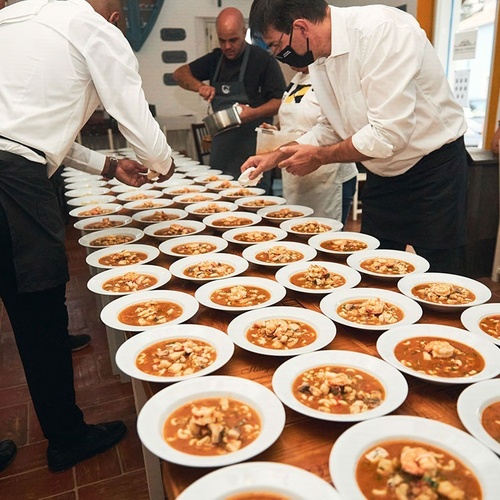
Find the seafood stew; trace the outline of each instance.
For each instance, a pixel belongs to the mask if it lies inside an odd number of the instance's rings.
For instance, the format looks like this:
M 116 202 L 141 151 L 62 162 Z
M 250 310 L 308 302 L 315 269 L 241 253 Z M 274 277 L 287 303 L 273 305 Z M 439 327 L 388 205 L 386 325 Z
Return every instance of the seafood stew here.
M 109 235 L 100 237 L 90 241 L 90 246 L 100 247 L 103 246 L 110 246 L 129 243 L 137 239 L 133 236 L 124 234 L 123 235 L 117 234 L 115 235 Z
M 364 242 L 359 240 L 347 239 L 333 239 L 329 240 L 326 240 L 320 243 L 320 246 L 326 250 L 330 251 L 351 253 L 352 252 L 363 250 L 368 248 L 368 245 Z
M 160 236 L 174 236 L 187 235 L 196 231 L 194 228 L 174 223 L 169 226 L 165 228 L 156 230 L 153 235 Z
M 256 321 L 246 333 L 246 337 L 248 341 L 260 347 L 272 349 L 284 350 L 301 348 L 314 342 L 317 338 L 317 333 L 311 325 L 300 321 L 287 319 L 275 318 L 273 319 Z
M 471 303 L 476 299 L 475 295 L 471 291 L 464 287 L 448 283 L 432 282 L 430 283 L 425 283 L 415 286 L 411 289 L 411 293 L 422 300 L 434 303 L 448 305 L 465 305 Z
M 483 411 L 481 415 L 481 423 L 486 432 L 495 440 L 500 443 L 500 400 L 487 406 Z
M 196 255 L 208 253 L 215 251 L 218 248 L 214 244 L 206 242 L 200 241 L 201 242 L 196 242 L 180 244 L 172 247 L 171 252 L 184 255 Z
M 400 321 L 404 318 L 404 313 L 402 309 L 395 305 L 384 301 L 379 298 L 370 298 L 368 299 L 356 299 L 347 301 L 341 304 L 337 309 L 337 314 L 346 320 L 354 323 L 366 325 L 390 325 Z
M 217 354 L 216 350 L 214 346 L 204 341 L 196 339 L 180 339 L 170 339 L 155 343 L 142 350 L 137 357 L 136 362 L 137 368 L 147 374 L 152 375 L 166 377 L 178 377 L 190 375 L 204 369 L 209 366 L 215 361 Z
M 368 500 L 377 499 L 391 500 L 408 499 L 424 499 L 443 500 L 447 499 L 468 500 L 481 500 L 483 496 L 480 484 L 474 473 L 453 455 L 444 450 L 428 444 L 407 440 L 401 440 L 382 443 L 366 451 L 357 463 L 356 470 L 356 477 L 357 483 L 363 494 Z
M 90 223 L 84 226 L 85 231 L 86 230 L 91 230 L 104 229 L 116 227 L 124 225 L 122 224 L 124 223 L 120 220 L 112 220 L 106 217 L 101 220 L 101 221 Z
M 327 413 L 344 414 L 359 414 L 370 410 L 380 405 L 385 400 L 385 389 L 379 380 L 373 376 L 356 368 L 343 366 L 320 366 L 305 371 L 294 380 L 292 390 L 294 397 L 301 403 L 315 410 Z
M 290 277 L 290 282 L 296 286 L 307 289 L 327 289 L 339 287 L 346 283 L 346 279 L 341 275 L 331 272 L 323 266 L 315 264 L 310 264 L 306 271 L 300 272 L 295 274 Z
M 235 272 L 235 268 L 231 265 L 223 262 L 215 261 L 203 261 L 196 263 L 189 266 L 184 269 L 183 274 L 189 277 L 199 279 L 213 279 L 227 276 Z
M 493 315 L 487 316 L 481 319 L 479 323 L 479 326 L 482 331 L 496 339 L 500 340 L 500 314 Z
M 196 400 L 177 409 L 168 417 L 164 425 L 163 433 L 166 443 L 179 451 L 195 455 L 207 456 L 222 455 L 235 452 L 253 442 L 259 435 L 261 431 L 261 420 L 257 411 L 246 403 L 233 399 L 223 397 L 219 398 L 209 398 Z
M 267 218 L 280 219 L 289 219 L 296 218 L 304 216 L 304 213 L 287 208 L 283 208 L 277 211 L 269 212 L 266 215 Z
M 118 293 L 127 293 L 142 290 L 153 286 L 159 281 L 156 277 L 146 274 L 134 272 L 128 272 L 122 275 L 112 278 L 106 281 L 102 284 L 102 289 L 106 291 Z
M 255 255 L 255 259 L 265 263 L 280 264 L 284 264 L 298 261 L 304 259 L 304 254 L 296 250 L 287 247 L 282 245 L 276 245 L 264 251 L 259 252 Z
M 124 266 L 133 264 L 137 264 L 147 259 L 148 255 L 144 252 L 125 250 L 110 254 L 100 258 L 98 262 L 102 265 L 111 266 Z
M 276 239 L 276 235 L 272 233 L 264 231 L 249 231 L 234 235 L 234 240 L 250 243 L 257 243 L 269 241 Z
M 253 224 L 253 220 L 245 217 L 228 216 L 224 218 L 214 220 L 212 223 L 213 226 L 222 227 L 236 227 L 249 225 Z
M 401 275 L 415 272 L 415 265 L 400 259 L 378 257 L 364 260 L 360 263 L 360 267 L 368 271 L 379 274 L 388 275 Z
M 247 285 L 237 285 L 235 286 L 227 287 L 216 290 L 210 295 L 210 300 L 217 304 L 232 307 L 248 307 L 262 304 L 270 300 L 271 297 L 270 292 L 260 287 Z
M 413 370 L 421 372 L 429 375 L 449 378 L 462 377 L 469 377 L 475 375 L 483 370 L 485 366 L 485 362 L 480 353 L 471 347 L 459 342 L 436 337 L 412 337 L 397 344 L 394 350 L 395 357 L 404 365 Z
M 178 318 L 182 315 L 183 311 L 182 307 L 178 304 L 170 301 L 152 300 L 131 305 L 123 309 L 118 316 L 118 320 L 125 324 L 133 326 L 150 326 L 162 324 L 172 321 Z
M 309 221 L 297 224 L 292 226 L 291 230 L 295 232 L 309 234 L 316 234 L 331 231 L 332 227 L 326 224 L 321 223 L 317 221 Z

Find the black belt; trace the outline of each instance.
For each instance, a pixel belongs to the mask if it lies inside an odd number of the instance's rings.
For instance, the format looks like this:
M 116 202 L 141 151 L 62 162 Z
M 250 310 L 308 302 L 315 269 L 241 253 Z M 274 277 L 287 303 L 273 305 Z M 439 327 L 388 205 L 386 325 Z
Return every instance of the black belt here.
M 46 158 L 46 156 L 44 152 L 35 148 L 9 138 L 4 136 L 0 135 L 0 139 L 5 139 L 25 147 L 29 149 L 34 152 L 40 156 L 44 158 Z

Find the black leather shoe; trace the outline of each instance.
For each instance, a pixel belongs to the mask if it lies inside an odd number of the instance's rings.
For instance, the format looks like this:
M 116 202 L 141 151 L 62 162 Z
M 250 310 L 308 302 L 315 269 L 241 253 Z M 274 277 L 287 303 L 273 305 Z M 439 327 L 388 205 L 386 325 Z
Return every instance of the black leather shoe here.
M 0 442 L 0 472 L 6 469 L 10 465 L 14 458 L 17 452 L 17 448 L 15 443 L 11 440 L 4 440 Z
M 72 352 L 78 351 L 86 347 L 90 344 L 91 340 L 90 336 L 86 334 L 83 334 L 79 335 L 69 335 L 71 348 Z
M 55 473 L 66 471 L 82 461 L 92 457 L 109 449 L 119 442 L 125 434 L 127 429 L 125 425 L 122 421 L 115 421 L 111 422 L 94 425 L 90 425 L 87 433 L 78 444 L 68 448 L 51 448 L 50 445 L 47 451 L 47 458 L 49 470 Z

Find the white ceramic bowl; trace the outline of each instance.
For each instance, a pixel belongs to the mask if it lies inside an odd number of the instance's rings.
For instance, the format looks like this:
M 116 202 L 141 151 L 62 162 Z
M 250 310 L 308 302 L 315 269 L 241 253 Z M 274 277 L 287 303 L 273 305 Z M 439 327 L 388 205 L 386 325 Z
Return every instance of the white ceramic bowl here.
M 79 244 L 90 249 L 95 249 L 119 245 L 125 245 L 138 242 L 144 235 L 144 232 L 136 228 L 122 227 L 114 228 L 97 231 L 86 234 L 78 240 Z M 116 245 L 104 245 L 95 243 L 96 240 L 107 236 L 111 237 L 124 236 L 131 237 L 130 241 L 114 244 Z
M 156 190 L 147 190 L 139 189 L 134 191 L 122 193 L 117 196 L 117 199 L 124 202 L 138 201 L 142 201 L 146 200 L 151 199 L 161 198 L 163 195 L 162 191 Z
M 208 491 L 216 498 L 229 498 L 244 494 L 252 494 L 264 491 L 278 495 L 278 498 L 289 498 L 295 500 L 308 500 L 312 499 L 331 500 L 342 500 L 337 492 L 328 482 L 316 475 L 304 469 L 286 464 L 273 462 L 255 462 L 254 461 L 223 467 L 205 475 L 193 483 L 178 496 L 176 500 L 199 500 L 205 497 Z
M 285 221 L 293 219 L 297 220 L 297 219 L 310 216 L 314 213 L 313 209 L 309 207 L 300 205 L 289 205 L 285 204 L 285 205 L 274 206 L 261 208 L 257 212 L 257 214 L 267 221 L 279 224 Z M 293 217 L 278 217 L 274 216 L 274 212 L 279 212 L 282 210 L 287 210 L 290 212 L 295 212 L 301 214 Z
M 263 309 L 257 309 L 244 312 L 235 317 L 229 324 L 227 328 L 227 333 L 236 345 L 247 351 L 269 356 L 278 357 L 285 357 L 296 356 L 321 349 L 328 345 L 334 340 L 337 330 L 333 321 L 321 313 L 299 307 L 281 306 L 270 306 Z M 253 326 L 255 322 L 275 320 L 281 319 L 300 322 L 306 324 L 312 328 L 317 334 L 315 340 L 307 345 L 286 349 L 275 349 L 253 343 L 247 337 L 247 332 Z
M 475 474 L 480 482 L 484 499 L 495 499 L 500 489 L 500 462 L 493 452 L 467 433 L 455 427 L 438 421 L 420 417 L 401 415 L 390 415 L 357 423 L 342 433 L 333 445 L 330 455 L 329 464 L 330 475 L 341 497 L 350 500 L 362 500 L 366 498 L 361 492 L 356 480 L 356 469 L 359 459 L 370 450 L 381 444 L 393 441 L 401 440 L 424 443 L 445 450 L 458 459 Z
M 261 217 L 256 214 L 248 212 L 233 211 L 229 213 L 221 213 L 209 215 L 202 220 L 205 225 L 215 230 L 222 232 L 232 229 L 237 228 L 253 226 L 261 222 Z M 232 218 L 243 219 L 248 222 L 244 224 L 239 224 L 235 223 L 234 225 L 220 225 L 217 223 L 224 219 L 232 220 Z
M 128 225 L 132 222 L 132 218 L 128 216 L 122 215 L 106 215 L 102 216 L 79 219 L 74 225 L 75 228 L 87 232 L 96 231 L 109 228 L 104 226 L 102 227 L 91 227 L 97 225 L 102 225 L 108 223 L 105 221 L 109 221 L 109 223 L 114 224 L 110 227 L 120 227 Z
M 173 222 L 185 219 L 189 214 L 183 210 L 171 208 L 161 208 L 157 209 L 147 210 L 137 212 L 133 214 L 132 218 L 136 221 L 145 224 L 153 224 L 161 222 Z M 161 217 L 165 217 L 165 220 L 147 220 L 154 216 Z
M 308 244 L 315 248 L 319 251 L 339 257 L 345 257 L 353 253 L 362 250 L 349 250 L 348 242 L 359 242 L 367 246 L 362 249 L 365 250 L 377 249 L 380 244 L 379 240 L 372 236 L 361 233 L 344 231 L 340 232 L 331 232 L 318 234 L 313 236 L 308 240 Z M 342 241 L 345 249 L 347 250 L 336 250 L 325 248 L 325 246 L 329 241 L 333 241 L 337 242 Z
M 350 289 L 342 289 L 334 291 L 324 297 L 320 303 L 320 308 L 323 313 L 338 323 L 355 328 L 366 330 L 382 331 L 392 329 L 399 326 L 412 324 L 418 321 L 423 313 L 421 306 L 416 302 L 401 294 L 393 291 L 375 288 L 352 288 Z M 369 300 L 372 299 L 378 299 L 395 306 L 403 311 L 403 316 L 401 320 L 390 324 L 370 324 L 360 323 L 348 320 L 338 314 L 338 308 L 344 303 L 350 301 Z
M 88 196 L 83 196 L 75 198 L 70 199 L 66 202 L 68 206 L 77 207 L 81 207 L 87 205 L 93 205 L 110 204 L 116 201 L 117 197 L 110 195 L 86 195 Z
M 317 254 L 315 249 L 303 243 L 287 241 L 280 241 L 276 242 L 272 241 L 270 242 L 260 243 L 246 247 L 242 252 L 242 256 L 250 262 L 254 264 L 273 267 L 279 267 L 292 264 L 298 262 L 309 261 L 315 258 Z M 256 257 L 263 252 L 267 252 L 275 248 L 283 249 L 283 252 L 299 252 L 303 257 L 292 262 L 269 262 L 260 260 Z
M 223 233 L 222 237 L 229 242 L 241 245 L 253 245 L 260 242 L 254 241 L 243 241 L 237 237 L 247 234 L 254 234 L 254 240 L 259 234 L 263 233 L 271 235 L 269 240 L 265 241 L 274 241 L 274 242 L 282 240 L 286 238 L 288 234 L 286 231 L 274 226 L 266 226 L 256 225 L 249 228 L 237 228 L 228 230 Z
M 217 200 L 212 201 L 200 202 L 191 204 L 184 207 L 185 211 L 189 213 L 190 215 L 199 219 L 203 219 L 209 215 L 216 213 L 221 214 L 227 214 L 236 211 L 238 207 L 235 203 L 225 201 Z M 222 209 L 226 211 L 220 212 L 212 212 L 210 206 L 215 210 Z
M 258 383 L 241 377 L 220 376 L 209 376 L 182 381 L 167 387 L 157 393 L 145 403 L 138 416 L 137 426 L 139 437 L 143 445 L 155 455 L 170 462 L 193 467 L 217 467 L 235 463 L 248 459 L 262 452 L 273 444 L 279 437 L 284 427 L 285 421 L 285 412 L 282 404 L 272 391 Z M 167 444 L 163 437 L 163 425 L 170 415 L 179 408 L 191 402 L 203 399 L 222 397 L 236 400 L 247 404 L 257 412 L 261 421 L 261 431 L 257 438 L 246 446 L 232 453 L 204 456 L 191 454 L 179 451 Z
M 176 221 L 162 222 L 154 224 L 149 225 L 145 227 L 144 232 L 149 236 L 159 239 L 164 239 L 175 238 L 181 236 L 193 235 L 199 233 L 204 230 L 206 226 L 201 222 L 184 219 L 185 220 Z M 185 234 L 159 234 L 158 232 L 169 228 L 173 225 L 179 226 L 189 231 Z
M 272 206 L 277 206 L 282 205 L 286 203 L 286 199 L 282 197 L 276 196 L 265 195 L 261 194 L 263 195 L 241 197 L 235 200 L 235 202 L 238 206 L 240 210 L 246 210 L 256 212 L 262 208 Z
M 332 218 L 309 216 L 311 217 L 303 217 L 298 219 L 287 220 L 280 223 L 280 228 L 291 234 L 301 237 L 309 238 L 314 235 L 328 233 L 342 230 L 343 224 L 339 221 Z M 325 229 L 314 232 L 303 231 L 304 224 L 312 224 L 319 229 Z
M 182 292 L 166 290 L 148 290 L 137 292 L 119 297 L 107 304 L 101 311 L 100 317 L 104 324 L 111 328 L 121 331 L 139 332 L 149 330 L 158 326 L 158 324 L 145 326 L 131 325 L 122 322 L 119 318 L 120 313 L 129 306 L 138 305 L 148 301 L 169 302 L 176 304 L 181 308 L 182 312 L 180 316 L 173 319 L 162 324 L 163 326 L 179 324 L 187 321 L 197 313 L 199 305 L 195 298 L 192 295 Z
M 325 350 L 305 354 L 286 361 L 276 369 L 272 380 L 273 390 L 285 405 L 303 415 L 322 420 L 342 422 L 355 422 L 383 416 L 393 411 L 403 403 L 408 393 L 408 385 L 403 375 L 394 367 L 377 357 L 362 353 L 342 350 Z M 375 378 L 382 386 L 384 390 L 384 397 L 379 405 L 367 411 L 356 413 L 330 413 L 317 410 L 300 402 L 295 396 L 292 389 L 295 380 L 306 371 L 326 366 L 351 368 L 368 374 Z
M 121 296 L 133 293 L 137 293 L 137 291 L 130 291 L 116 292 L 105 289 L 104 286 L 107 281 L 121 277 L 128 273 L 136 273 L 151 276 L 156 279 L 156 283 L 142 290 L 153 290 L 161 287 L 170 281 L 171 277 L 171 273 L 166 269 L 160 266 L 144 264 L 137 264 L 137 265 L 108 269 L 93 276 L 87 283 L 87 288 L 91 291 L 99 295 L 116 296 Z
M 407 296 L 431 309 L 443 312 L 461 312 L 467 308 L 487 302 L 491 297 L 491 291 L 485 285 L 478 281 L 463 276 L 445 273 L 439 273 L 429 272 L 427 273 L 414 273 L 406 276 L 398 281 L 397 285 L 399 290 Z M 462 287 L 472 292 L 476 296 L 474 300 L 466 304 L 441 304 L 421 299 L 411 291 L 416 286 L 426 283 L 438 283 Z
M 192 255 L 209 255 L 212 253 L 220 252 L 227 248 L 228 242 L 220 237 L 209 235 L 203 235 L 198 235 L 180 237 L 164 241 L 159 246 L 160 252 L 170 256 L 183 258 Z M 180 245 L 199 245 L 201 244 L 213 245 L 215 248 L 210 251 L 205 251 L 202 253 L 181 253 L 175 250 Z
M 277 271 L 275 275 L 277 281 L 287 288 L 299 292 L 314 294 L 328 294 L 335 290 L 346 288 L 352 288 L 359 284 L 361 277 L 360 273 L 353 269 L 345 265 L 326 261 L 321 261 L 311 260 L 306 262 L 302 261 L 284 266 Z M 335 287 L 327 288 L 311 288 L 301 287 L 291 282 L 291 278 L 298 273 L 307 272 L 310 265 L 317 265 L 326 269 L 328 273 L 341 276 L 345 282 Z
M 466 329 L 472 333 L 488 340 L 500 347 L 500 334 L 497 336 L 489 334 L 480 327 L 480 322 L 485 318 L 491 316 L 500 316 L 500 303 L 488 303 L 468 308 L 463 311 L 460 318 L 461 322 Z
M 384 249 L 376 249 L 372 250 L 362 250 L 349 255 L 346 260 L 347 264 L 361 273 L 367 275 L 380 279 L 392 280 L 396 280 L 413 273 L 424 273 L 429 269 L 430 265 L 426 259 L 420 256 L 410 252 Z M 387 273 L 369 270 L 363 267 L 363 263 L 372 259 L 383 259 L 387 261 L 400 261 L 409 265 L 404 268 L 408 268 L 408 272 L 400 273 L 391 272 Z
M 111 255 L 119 254 L 120 252 L 131 253 L 144 254 L 144 258 L 138 263 L 145 264 L 152 261 L 159 256 L 160 252 L 156 247 L 150 245 L 136 244 L 129 244 L 103 248 L 87 255 L 86 260 L 88 265 L 98 269 L 110 269 L 123 268 L 138 265 L 134 262 L 126 264 L 127 260 L 125 258 L 125 263 L 118 265 L 110 265 L 101 263 L 102 259 Z
M 213 309 L 236 312 L 241 312 L 255 309 L 259 309 L 273 305 L 277 303 L 285 297 L 286 293 L 286 289 L 280 284 L 273 280 L 265 278 L 246 276 L 239 276 L 206 283 L 198 288 L 195 293 L 195 297 L 200 304 Z M 253 287 L 258 287 L 268 292 L 269 298 L 266 300 L 253 305 L 242 306 L 222 305 L 217 303 L 212 300 L 212 294 L 218 290 L 231 287 L 238 287 L 236 286 Z
M 124 209 L 133 211 L 154 210 L 168 207 L 174 204 L 171 199 L 163 198 L 154 198 L 156 199 L 139 200 L 128 202 L 123 205 Z
M 188 256 L 178 260 L 171 264 L 169 268 L 171 273 L 178 278 L 192 281 L 201 282 L 224 279 L 241 274 L 247 270 L 249 263 L 243 258 L 234 254 L 222 253 L 217 253 L 212 255 L 198 255 Z M 203 263 L 210 264 L 215 264 L 211 268 L 221 265 L 228 266 L 234 270 L 224 275 L 219 276 L 216 271 L 209 276 L 201 272 L 197 277 L 185 273 L 190 268 L 198 266 Z
M 212 327 L 202 325 L 185 323 L 177 325 L 155 327 L 131 337 L 122 344 L 116 354 L 116 363 L 120 370 L 135 379 L 159 383 L 172 383 L 204 376 L 217 370 L 229 361 L 234 351 L 234 345 L 230 338 L 222 331 Z M 144 349 L 163 341 L 186 340 L 190 339 L 205 342 L 214 347 L 216 351 L 216 358 L 211 364 L 200 370 L 190 374 L 180 375 L 158 375 L 150 374 L 138 368 L 136 363 L 137 357 Z
M 467 331 L 462 329 L 444 325 L 434 324 L 413 324 L 392 329 L 382 334 L 377 341 L 377 350 L 382 358 L 399 370 L 420 379 L 430 382 L 445 384 L 469 384 L 492 378 L 500 374 L 500 350 L 492 343 L 487 340 L 472 335 Z M 398 344 L 414 337 L 429 337 L 443 339 L 451 343 L 457 342 L 467 346 L 481 355 L 485 363 L 484 369 L 475 374 L 461 377 L 448 377 L 433 375 L 412 368 L 403 363 L 395 356 L 394 351 Z M 460 359 L 460 355 L 456 354 L 453 359 Z

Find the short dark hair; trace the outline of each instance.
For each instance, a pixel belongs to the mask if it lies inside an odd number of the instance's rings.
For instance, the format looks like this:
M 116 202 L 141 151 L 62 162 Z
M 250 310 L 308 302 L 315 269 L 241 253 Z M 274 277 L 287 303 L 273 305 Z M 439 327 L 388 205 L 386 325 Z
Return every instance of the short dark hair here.
M 250 10 L 249 25 L 252 35 L 258 34 L 265 36 L 270 28 L 289 34 L 293 22 L 297 19 L 306 19 L 313 23 L 319 23 L 325 19 L 328 5 L 325 0 L 254 0 Z

